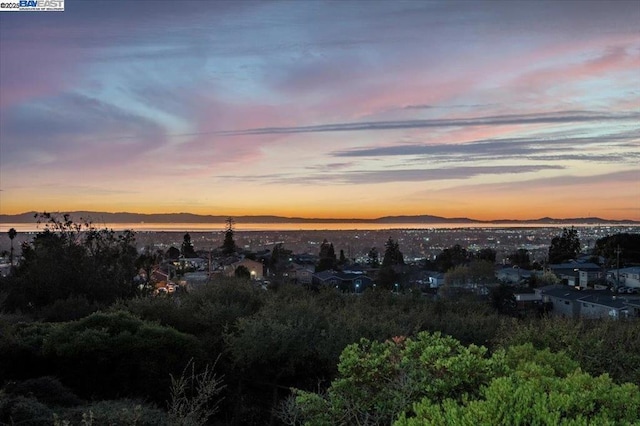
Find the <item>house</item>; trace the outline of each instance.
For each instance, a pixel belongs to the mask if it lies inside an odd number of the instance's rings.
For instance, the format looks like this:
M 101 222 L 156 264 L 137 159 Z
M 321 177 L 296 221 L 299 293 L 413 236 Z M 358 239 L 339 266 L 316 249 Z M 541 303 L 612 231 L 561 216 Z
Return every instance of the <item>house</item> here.
M 501 268 L 496 271 L 496 278 L 501 282 L 509 284 L 517 284 L 527 280 L 531 279 L 532 275 L 535 275 L 535 271 L 528 270 L 524 269 L 514 266 L 506 266 Z
M 292 281 L 298 284 L 305 285 L 311 285 L 314 272 L 314 267 L 309 265 L 301 265 L 293 262 L 285 273 Z
M 338 272 L 331 270 L 314 273 L 312 279 L 313 284 L 331 286 L 339 289 L 345 292 L 352 292 L 359 293 L 373 285 L 373 280 L 364 274 L 342 272 Z
M 636 307 L 640 309 L 640 300 L 633 300 L 628 298 L 620 297 L 605 291 L 591 290 L 581 290 L 565 285 L 554 285 L 536 289 L 536 293 L 540 294 L 543 302 L 552 304 L 551 313 L 557 316 L 577 318 L 619 318 L 636 315 L 637 314 Z
M 583 291 L 579 291 L 572 287 L 567 285 L 552 285 L 536 289 L 536 293 L 540 294 L 542 299 L 543 303 L 550 303 L 552 307 L 551 313 L 556 316 L 575 318 L 579 317 L 580 313 L 580 304 L 575 302 L 586 295 Z
M 601 295 L 595 294 L 591 294 L 579 299 L 580 307 L 580 316 L 584 318 L 605 318 L 608 316 L 612 318 L 616 318 L 627 317 L 629 314 L 629 308 L 626 303 L 625 299 L 610 295 L 610 294 L 605 293 Z
M 234 262 L 224 266 L 224 275 L 229 276 L 234 276 L 235 272 L 238 267 L 242 266 L 246 267 L 249 271 L 251 275 L 251 279 L 258 280 L 262 280 L 264 276 L 263 268 L 263 264 L 260 262 L 245 258 Z
M 430 288 L 435 289 L 433 288 L 438 288 L 444 285 L 445 279 L 445 275 L 444 273 L 436 272 L 432 272 L 428 274 L 427 280 Z
M 607 278 L 614 283 L 618 284 L 618 273 L 619 275 L 619 282 L 620 286 L 634 288 L 640 288 L 640 269 L 639 265 L 634 267 L 623 268 L 611 270 L 607 272 Z
M 554 274 L 560 279 L 563 284 L 576 287 L 587 288 L 588 282 L 599 278 L 603 277 L 602 268 L 597 264 L 586 262 L 575 262 L 548 265 L 549 267 Z
M 183 271 L 187 270 L 191 271 L 195 271 L 197 270 L 202 271 L 206 269 L 208 265 L 208 261 L 205 259 L 197 257 L 190 258 L 186 258 L 182 256 L 172 262 L 174 267 L 179 269 Z

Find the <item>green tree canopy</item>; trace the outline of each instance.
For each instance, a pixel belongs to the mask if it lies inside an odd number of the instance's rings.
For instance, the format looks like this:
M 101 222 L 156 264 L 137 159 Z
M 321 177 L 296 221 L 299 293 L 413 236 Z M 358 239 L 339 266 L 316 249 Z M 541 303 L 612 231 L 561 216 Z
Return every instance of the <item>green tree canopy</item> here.
M 612 267 L 617 265 L 618 253 L 619 249 L 620 267 L 630 264 L 640 264 L 640 234 L 619 233 L 598 239 L 595 244 L 594 255 L 604 256 L 607 266 Z
M 637 386 L 630 384 L 617 385 L 606 375 L 593 377 L 578 370 L 565 377 L 549 376 L 543 367 L 532 364 L 506 377 L 499 377 L 492 381 L 488 387 L 482 389 L 480 398 L 458 401 L 451 399 L 435 402 L 425 399 L 413 406 L 414 416 L 410 417 L 405 413 L 394 425 L 399 426 L 448 425 L 506 425 L 517 426 L 540 425 L 626 425 L 637 424 L 640 407 L 640 393 Z
M 493 377 L 507 370 L 506 363 L 499 357 L 495 359 L 489 357 L 486 348 L 472 345 L 467 348 L 451 337 L 423 332 L 418 334 L 415 339 L 398 337 L 382 342 L 361 339 L 359 343 L 347 346 L 342 353 L 338 367 L 339 375 L 332 383 L 325 396 L 308 392 L 296 391 L 296 411 L 310 424 L 319 425 L 389 424 L 401 413 L 411 408 L 411 404 L 425 398 L 432 400 L 451 398 L 461 399 L 466 396 L 478 394 L 482 385 L 488 384 Z
M 339 374 L 325 393 L 295 391 L 292 401 L 283 412 L 284 420 L 294 418 L 302 424 L 325 425 L 366 425 L 395 424 L 399 426 L 428 425 L 547 425 L 636 424 L 640 410 L 640 391 L 635 384 L 616 384 L 606 375 L 594 377 L 581 371 L 578 366 L 566 353 L 535 349 L 531 343 L 495 351 L 491 356 L 486 348 L 473 345 L 465 346 L 451 337 L 421 332 L 414 338 L 398 337 L 382 342 L 363 339 L 357 344 L 347 346 L 340 357 Z
M 574 227 L 569 228 L 563 228 L 562 234 L 553 238 L 548 252 L 549 258 L 548 260 L 550 264 L 557 264 L 565 262 L 572 259 L 575 259 L 580 252 L 580 242 L 577 231 Z
M 14 275 L 3 283 L 8 295 L 4 306 L 10 310 L 39 308 L 49 304 L 58 299 L 66 299 L 73 296 L 84 296 L 91 301 L 110 303 L 119 298 L 126 298 L 134 296 L 138 290 L 134 280 L 136 273 L 135 261 L 137 257 L 134 232 L 128 231 L 118 233 L 108 229 L 98 229 L 88 222 L 74 223 L 67 214 L 61 218 L 45 213 L 38 216 L 39 220 L 45 221 L 45 229 L 35 235 L 31 242 L 24 242 L 22 248 L 23 260 L 16 269 Z
M 452 247 L 444 249 L 440 254 L 438 254 L 435 260 L 435 268 L 441 272 L 446 272 L 456 266 L 462 265 L 467 263 L 471 260 L 472 256 L 466 249 L 457 244 Z

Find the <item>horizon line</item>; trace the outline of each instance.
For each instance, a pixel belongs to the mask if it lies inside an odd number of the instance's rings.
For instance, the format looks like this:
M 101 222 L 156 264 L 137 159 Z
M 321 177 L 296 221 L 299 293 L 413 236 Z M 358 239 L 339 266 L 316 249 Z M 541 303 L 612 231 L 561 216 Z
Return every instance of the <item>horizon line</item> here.
M 0 213 L 0 221 L 1 223 L 10 223 L 1 219 L 8 216 L 16 216 L 33 215 L 36 220 L 36 215 L 47 213 L 57 215 L 91 214 L 102 215 L 123 215 L 156 216 L 187 215 L 205 218 L 231 218 L 235 220 L 237 218 L 245 219 L 254 218 L 273 218 L 291 220 L 317 221 L 348 222 L 354 221 L 361 222 L 373 222 L 385 219 L 403 219 L 418 218 L 427 216 L 436 219 L 452 221 L 471 221 L 479 223 L 506 222 L 536 222 L 544 220 L 557 221 L 588 220 L 592 221 L 595 220 L 620 223 L 638 223 L 640 220 L 627 218 L 623 219 L 611 219 L 598 216 L 564 217 L 541 216 L 536 218 L 517 219 L 511 218 L 485 219 L 477 219 L 467 216 L 450 217 L 446 216 L 440 216 L 426 213 L 416 214 L 393 214 L 369 218 L 355 217 L 316 217 L 292 216 L 273 214 L 244 214 L 240 215 L 218 214 L 209 214 L 185 212 L 167 212 L 145 213 L 126 211 L 116 211 L 112 212 L 106 211 L 79 210 L 67 211 L 44 211 L 40 212 L 34 210 L 12 214 Z M 89 216 L 81 219 L 91 219 Z M 220 223 L 224 223 L 223 219 Z

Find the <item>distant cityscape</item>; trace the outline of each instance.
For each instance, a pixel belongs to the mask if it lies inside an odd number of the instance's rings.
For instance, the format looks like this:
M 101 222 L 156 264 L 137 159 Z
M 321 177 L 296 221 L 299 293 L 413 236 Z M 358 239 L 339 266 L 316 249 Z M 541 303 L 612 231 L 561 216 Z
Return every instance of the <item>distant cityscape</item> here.
M 374 247 L 383 253 L 385 241 L 390 237 L 399 243 L 407 263 L 413 263 L 435 258 L 443 249 L 458 244 L 472 252 L 487 248 L 496 250 L 496 262 L 502 263 L 509 254 L 519 249 L 527 249 L 532 261 L 545 262 L 550 241 L 562 229 L 557 226 L 525 226 L 483 227 L 469 226 L 445 227 L 437 226 L 418 229 L 358 229 L 264 230 L 246 230 L 238 223 L 234 237 L 239 248 L 251 252 L 270 250 L 277 244 L 283 244 L 285 248 L 297 254 L 317 254 L 321 243 L 325 239 L 331 242 L 337 251 L 343 250 L 348 259 L 355 262 L 365 262 L 370 249 Z M 196 251 L 211 251 L 221 246 L 224 236 L 224 224 L 215 227 L 205 226 L 211 230 L 204 231 L 196 224 L 180 224 L 180 230 L 173 224 L 166 224 L 169 230 L 163 231 L 136 231 L 136 240 L 138 249 L 166 250 L 173 246 L 179 248 L 186 232 L 190 233 Z M 599 238 L 619 233 L 640 233 L 640 225 L 630 224 L 622 225 L 608 224 L 609 225 L 576 226 L 582 246 L 582 252 L 588 252 Z M 10 226 L 0 222 L 0 253 L 9 250 L 10 242 L 6 232 Z M 27 232 L 19 232 L 15 241 L 17 248 L 23 241 L 30 241 L 37 230 L 32 225 Z

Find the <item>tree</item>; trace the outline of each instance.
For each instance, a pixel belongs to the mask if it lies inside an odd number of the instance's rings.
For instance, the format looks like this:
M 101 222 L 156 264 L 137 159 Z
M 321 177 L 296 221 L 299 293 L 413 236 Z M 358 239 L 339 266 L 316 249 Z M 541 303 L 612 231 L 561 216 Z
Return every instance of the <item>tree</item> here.
M 247 267 L 243 265 L 239 265 L 235 270 L 233 275 L 237 278 L 246 280 L 250 280 L 251 278 L 251 273 Z
M 422 399 L 439 400 L 446 398 L 461 399 L 465 396 L 474 396 L 497 375 L 507 368 L 503 360 L 489 358 L 487 348 L 472 345 L 467 348 L 452 337 L 421 332 L 414 338 L 397 337 L 381 342 L 362 339 L 357 343 L 347 346 L 342 353 L 338 367 L 338 377 L 332 382 L 325 396 L 303 391 L 295 391 L 295 405 L 305 424 L 326 425 L 365 425 L 390 424 L 400 414 Z
M 402 252 L 400 251 L 398 242 L 393 240 L 392 238 L 389 238 L 385 244 L 385 251 L 382 263 L 382 267 L 386 267 L 400 265 L 404 265 L 404 261 Z
M 27 309 L 40 308 L 53 302 L 58 299 L 67 299 L 71 297 L 85 296 L 90 302 L 109 303 L 119 298 L 128 298 L 134 296 L 138 290 L 135 281 L 137 251 L 135 245 L 135 233 L 128 231 L 117 233 L 108 229 L 97 229 L 89 222 L 74 223 L 68 215 L 64 215 L 62 219 L 47 213 L 37 215 L 39 221 L 45 221 L 45 229 L 35 235 L 31 242 L 24 242 L 22 246 L 23 260 L 6 284 L 8 292 L 6 307 L 10 309 Z
M 235 221 L 231 216 L 226 219 L 226 224 L 225 235 L 222 247 L 223 253 L 226 255 L 231 255 L 235 253 L 237 249 L 236 244 L 234 240 L 234 231 Z
M 319 262 L 316 268 L 316 272 L 333 269 L 337 266 L 337 259 L 335 251 L 333 244 L 324 239 L 321 245 L 319 255 Z
M 174 260 L 179 258 L 181 253 L 180 250 L 175 247 L 172 246 L 167 250 L 166 255 L 167 259 L 169 259 Z
M 160 257 L 159 253 L 151 251 L 148 247 L 142 254 L 140 254 L 136 260 L 136 268 L 144 270 L 146 279 L 145 282 L 145 290 L 147 291 L 151 290 L 151 276 L 153 272 L 154 267 L 159 263 Z
M 446 272 L 452 268 L 456 266 L 465 264 L 470 261 L 472 256 L 468 253 L 466 249 L 461 247 L 458 243 L 452 247 L 444 249 L 441 253 L 437 255 L 434 263 L 437 270 L 441 272 Z
M 491 283 L 495 277 L 494 265 L 492 262 L 482 261 L 473 261 L 466 265 L 459 265 L 449 270 L 445 275 L 445 285 L 462 286 L 469 284 L 474 284 L 485 285 Z
M 193 258 L 198 256 L 195 252 L 194 247 L 191 241 L 191 237 L 189 233 L 185 233 L 183 237 L 183 242 L 181 246 L 181 254 L 186 258 Z
M 573 259 L 575 259 L 580 252 L 580 242 L 577 231 L 574 227 L 569 228 L 563 228 L 562 234 L 553 238 L 549 250 L 549 258 L 548 260 L 550 264 L 558 264 Z
M 415 417 L 410 417 L 405 414 L 394 424 L 398 426 L 443 425 L 458 424 L 501 424 L 518 426 L 539 425 L 636 424 L 640 407 L 640 393 L 637 386 L 630 383 L 620 385 L 616 384 L 606 375 L 593 377 L 578 370 L 565 377 L 550 376 L 544 368 L 534 364 L 530 364 L 506 377 L 495 378 L 488 387 L 482 388 L 480 399 L 434 401 L 424 400 L 414 405 Z
M 520 268 L 525 269 L 529 269 L 531 268 L 529 251 L 523 248 L 520 248 L 514 252 L 509 255 L 509 260 L 511 264 Z
M 481 261 L 486 261 L 491 263 L 495 263 L 497 254 L 495 250 L 490 248 L 484 248 L 479 251 L 476 254 L 475 259 Z
M 291 250 L 286 249 L 282 243 L 277 243 L 274 247 L 271 254 L 268 265 L 272 273 L 277 276 L 281 276 L 284 272 L 289 264 L 293 253 Z
M 372 268 L 377 268 L 380 266 L 379 259 L 379 255 L 378 251 L 376 247 L 372 247 L 369 251 L 368 253 L 368 257 L 367 261 L 368 265 Z
M 10 228 L 8 231 L 8 235 L 10 239 L 10 245 L 11 243 L 10 250 L 10 262 L 11 268 L 13 268 L 14 250 L 14 248 L 13 241 L 17 234 L 17 232 L 14 228 Z
M 339 264 L 341 265 L 345 265 L 347 261 L 345 254 L 343 249 L 340 250 L 339 260 Z
M 595 244 L 594 255 L 604 256 L 607 267 L 612 267 L 617 266 L 619 256 L 621 267 L 628 264 L 636 264 L 640 263 L 640 234 L 620 233 L 598 239 Z
M 359 343 L 347 346 L 340 357 L 337 376 L 325 392 L 317 393 L 295 390 L 284 418 L 290 419 L 294 413 L 299 424 L 328 425 L 363 425 L 394 424 L 399 426 L 428 425 L 534 425 L 635 424 L 640 407 L 640 391 L 634 383 L 617 384 L 607 375 L 595 377 L 581 371 L 578 363 L 565 353 L 536 349 L 531 343 L 495 350 L 491 355 L 486 347 L 471 345 L 465 346 L 453 338 L 436 333 L 419 332 L 415 338 L 400 336 L 381 342 L 361 339 Z
M 397 270 L 398 266 L 404 265 L 403 255 L 399 248 L 399 244 L 390 237 L 385 244 L 385 252 L 383 257 L 382 266 L 378 273 L 377 282 L 382 288 L 389 289 L 393 289 L 400 279 L 400 275 Z

